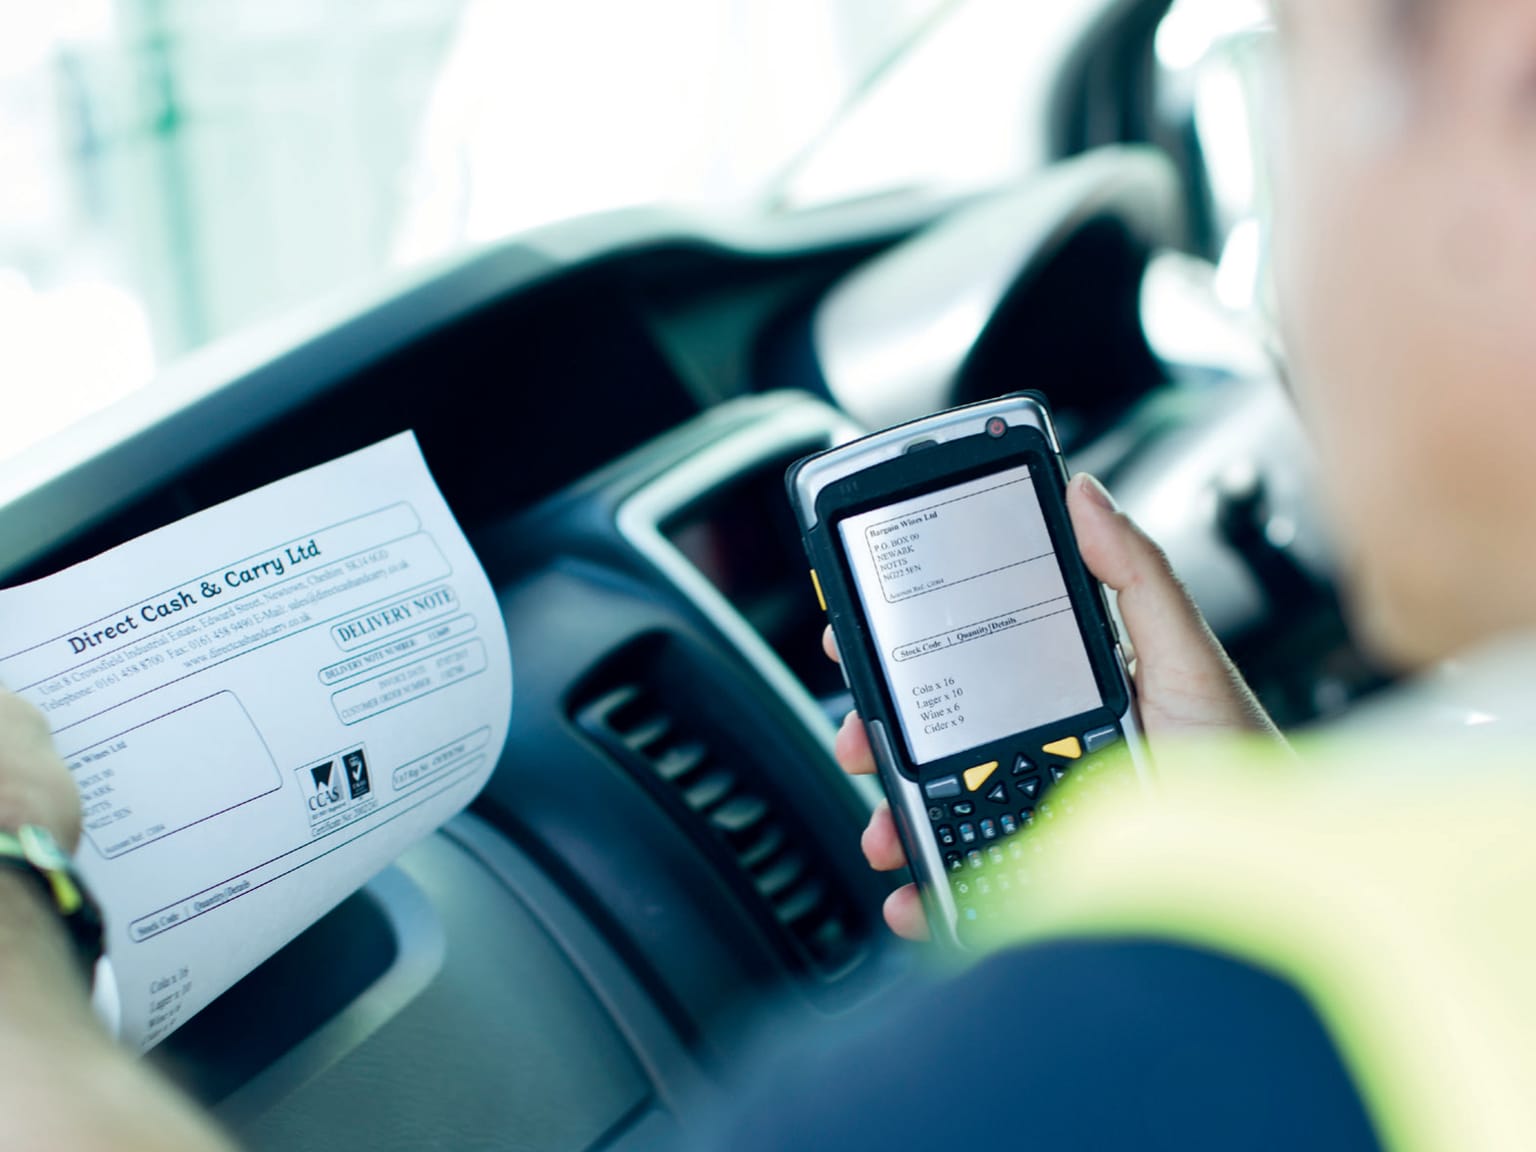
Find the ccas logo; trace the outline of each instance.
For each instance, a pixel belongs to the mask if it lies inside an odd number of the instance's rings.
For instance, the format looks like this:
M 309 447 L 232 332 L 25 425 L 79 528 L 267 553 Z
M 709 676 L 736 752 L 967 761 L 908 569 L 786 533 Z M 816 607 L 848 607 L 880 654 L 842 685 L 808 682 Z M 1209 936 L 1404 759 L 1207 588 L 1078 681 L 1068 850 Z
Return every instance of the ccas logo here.
M 323 835 L 349 822 L 365 817 L 380 805 L 373 791 L 367 758 L 363 746 L 357 746 L 295 770 L 297 790 L 306 808 L 313 835 Z
M 341 803 L 342 793 L 336 771 L 337 760 L 332 759 L 309 768 L 313 790 L 307 801 L 309 809 L 312 813 L 319 813 L 328 807 Z

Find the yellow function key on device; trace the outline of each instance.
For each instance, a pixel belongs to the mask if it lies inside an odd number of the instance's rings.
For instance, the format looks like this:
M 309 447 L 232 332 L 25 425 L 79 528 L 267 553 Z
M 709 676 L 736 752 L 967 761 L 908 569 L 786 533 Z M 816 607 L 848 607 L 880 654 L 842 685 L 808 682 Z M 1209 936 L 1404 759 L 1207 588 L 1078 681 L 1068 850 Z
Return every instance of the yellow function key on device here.
M 1062 758 L 1075 760 L 1081 758 L 1084 753 L 1079 738 L 1072 736 L 1043 746 L 1042 750 L 1045 754 Z
M 967 789 L 972 792 L 976 792 L 999 767 L 999 762 L 995 761 L 966 769 L 963 775 Z

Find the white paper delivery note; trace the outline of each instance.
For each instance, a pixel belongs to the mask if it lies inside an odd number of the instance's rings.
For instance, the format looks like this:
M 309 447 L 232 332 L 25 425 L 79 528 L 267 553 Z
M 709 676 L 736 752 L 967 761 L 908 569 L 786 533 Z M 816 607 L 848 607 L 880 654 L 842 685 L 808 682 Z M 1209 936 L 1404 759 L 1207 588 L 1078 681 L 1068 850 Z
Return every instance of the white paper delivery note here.
M 511 716 L 512 670 L 501 616 L 490 584 L 426 468 L 413 436 L 405 434 L 183 520 L 45 580 L 0 592 L 0 682 L 43 709 L 82 795 L 85 833 L 76 860 L 104 908 L 125 1040 L 149 1048 L 371 877 L 408 845 L 464 807 L 483 786 L 499 756 Z

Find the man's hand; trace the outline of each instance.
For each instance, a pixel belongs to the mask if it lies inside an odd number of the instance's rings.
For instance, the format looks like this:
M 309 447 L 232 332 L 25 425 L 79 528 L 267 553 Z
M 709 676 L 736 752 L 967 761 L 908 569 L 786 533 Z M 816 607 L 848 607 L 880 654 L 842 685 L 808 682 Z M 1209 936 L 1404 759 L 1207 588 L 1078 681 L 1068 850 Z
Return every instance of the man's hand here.
M 68 770 L 55 752 L 49 728 L 41 713 L 18 697 L 0 690 L 0 829 L 13 831 L 25 823 L 47 828 L 66 852 L 74 852 L 82 828 L 79 795 Z
M 0 1138 L 8 1148 L 68 1148 L 82 1152 L 149 1148 L 161 1152 L 229 1152 L 230 1146 L 212 1124 L 156 1074 L 114 1044 L 94 1020 L 86 989 L 60 920 L 39 895 L 33 880 L 12 869 L 0 870 Z M 47 722 L 32 706 L 0 689 L 0 827 L 11 831 L 26 823 L 46 827 L 68 851 L 78 843 L 81 826 L 80 802 L 72 777 L 54 749 Z
M 1129 646 L 1134 650 L 1133 672 L 1143 724 L 1150 738 L 1190 732 L 1255 732 L 1279 735 L 1173 572 L 1162 550 L 1119 509 L 1103 486 L 1090 475 L 1078 475 L 1068 488 L 1067 501 L 1080 550 L 1091 573 L 1116 592 Z M 880 804 L 862 838 L 863 853 L 876 871 L 895 871 L 907 865 L 889 806 Z M 927 939 L 928 931 L 916 886 L 909 884 L 894 892 L 885 903 L 885 918 L 894 932 L 911 940 Z M 835 751 L 839 764 L 850 774 L 863 775 L 876 771 L 863 723 L 851 712 L 837 735 Z M 824 639 L 829 656 L 838 658 L 830 629 Z

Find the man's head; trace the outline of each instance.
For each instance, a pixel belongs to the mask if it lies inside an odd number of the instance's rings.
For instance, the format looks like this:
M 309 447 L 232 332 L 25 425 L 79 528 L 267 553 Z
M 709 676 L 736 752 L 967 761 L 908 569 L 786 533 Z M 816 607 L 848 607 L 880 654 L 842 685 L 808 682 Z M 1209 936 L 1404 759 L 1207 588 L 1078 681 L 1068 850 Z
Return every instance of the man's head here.
M 1536 625 L 1536 0 L 1275 0 L 1284 50 L 1276 263 L 1303 405 L 1315 435 L 1350 569 L 1350 599 L 1366 637 L 1395 662 L 1416 666 L 1499 633 Z

